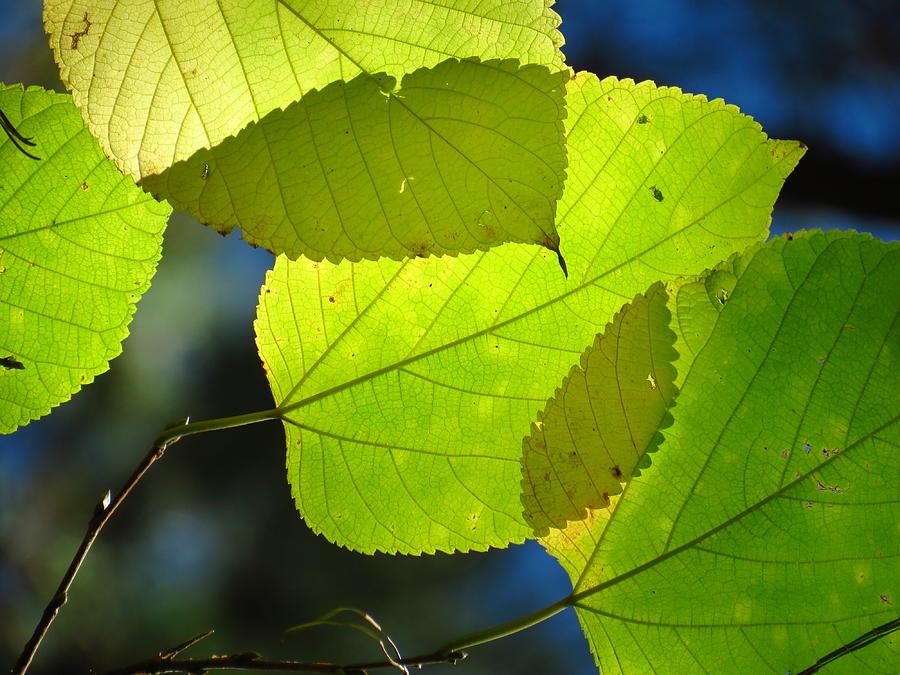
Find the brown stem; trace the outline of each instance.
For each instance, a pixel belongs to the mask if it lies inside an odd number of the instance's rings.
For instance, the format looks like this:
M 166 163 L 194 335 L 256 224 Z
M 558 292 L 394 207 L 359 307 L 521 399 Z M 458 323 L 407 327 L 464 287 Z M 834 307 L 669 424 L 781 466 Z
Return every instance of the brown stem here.
M 55 593 L 47 605 L 31 637 L 25 645 L 12 671 L 13 675 L 23 675 L 27 670 L 36 652 L 61 608 L 67 601 L 68 592 L 83 562 L 100 532 L 117 509 L 141 479 L 151 465 L 162 457 L 167 447 L 178 438 L 166 442 L 158 443 L 150 450 L 115 496 L 110 498 L 109 494 L 98 504 L 90 521 L 80 546 L 72 560 Z
M 371 670 L 405 667 L 420 667 L 424 665 L 444 663 L 453 665 L 466 657 L 466 653 L 461 651 L 446 653 L 439 651 L 428 654 L 400 659 L 342 664 L 325 662 L 311 662 L 268 660 L 253 652 L 203 658 L 177 660 L 173 658 L 167 658 L 165 654 L 107 672 L 103 675 L 154 675 L 162 673 L 204 673 L 210 670 L 240 669 L 248 670 L 312 673 L 326 673 L 346 675 L 363 675 Z

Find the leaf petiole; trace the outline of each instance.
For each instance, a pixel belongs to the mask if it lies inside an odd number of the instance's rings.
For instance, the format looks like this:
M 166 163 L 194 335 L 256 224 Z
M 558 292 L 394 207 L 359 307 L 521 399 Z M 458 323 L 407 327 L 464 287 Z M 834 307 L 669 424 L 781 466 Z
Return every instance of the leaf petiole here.
M 263 421 L 281 419 L 284 412 L 280 407 L 261 411 L 239 415 L 195 422 L 190 422 L 188 416 L 167 426 L 163 432 L 154 440 L 154 447 L 163 447 L 176 441 L 185 436 L 206 432 L 243 426 Z
M 570 595 L 540 610 L 506 623 L 461 637 L 449 643 L 436 652 L 447 656 L 453 653 L 463 653 L 466 649 L 497 640 L 514 634 L 534 626 L 552 617 L 574 604 L 573 594 Z

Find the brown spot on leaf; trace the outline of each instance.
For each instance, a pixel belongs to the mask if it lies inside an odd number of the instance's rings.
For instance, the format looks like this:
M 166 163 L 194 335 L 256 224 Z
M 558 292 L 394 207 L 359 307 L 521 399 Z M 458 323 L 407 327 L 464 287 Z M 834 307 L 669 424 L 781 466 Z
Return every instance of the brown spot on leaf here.
M 610 472 L 612 476 L 618 480 L 622 480 L 623 474 L 619 466 L 617 465 L 610 468 Z
M 407 243 L 407 248 L 412 252 L 415 257 L 424 258 L 429 256 L 430 254 L 433 243 L 426 240 L 414 240 Z
M 77 50 L 80 42 L 81 38 L 86 37 L 89 33 L 90 28 L 92 24 L 89 20 L 89 16 L 87 12 L 85 12 L 82 19 L 84 26 L 83 30 L 71 34 L 71 50 Z

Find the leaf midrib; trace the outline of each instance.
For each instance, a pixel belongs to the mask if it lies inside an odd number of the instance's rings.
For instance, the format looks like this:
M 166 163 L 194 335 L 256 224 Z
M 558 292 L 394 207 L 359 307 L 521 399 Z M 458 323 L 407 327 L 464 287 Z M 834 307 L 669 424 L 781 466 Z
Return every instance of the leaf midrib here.
M 670 553 L 680 552 L 702 541 L 713 534 L 739 520 L 750 513 L 763 506 L 769 501 L 796 484 L 805 479 L 811 477 L 838 457 L 837 455 L 832 454 L 829 458 L 823 461 L 807 473 L 801 475 L 790 482 L 785 484 L 777 491 L 768 497 L 749 507 L 740 513 L 734 516 L 707 533 L 703 534 L 681 546 L 665 553 L 632 570 L 610 580 L 593 589 L 589 589 L 580 593 L 573 593 L 573 598 L 583 594 L 587 594 L 598 592 L 603 589 L 626 579 L 644 569 L 654 566 L 658 563 L 662 562 L 670 557 Z M 601 544 L 609 527 L 618 513 L 618 508 L 612 514 L 605 530 L 591 552 L 577 582 L 573 585 L 576 589 L 584 579 L 587 572 L 591 567 L 600 550 Z M 874 435 L 883 429 L 888 427 L 900 418 L 900 414 L 898 416 L 886 422 L 881 426 L 870 432 L 866 435 L 848 445 L 840 456 L 844 456 L 847 452 L 856 445 Z M 866 280 L 874 274 L 874 270 L 864 276 L 858 290 L 853 302 L 850 305 L 850 314 L 856 305 L 856 301 L 866 284 Z M 710 344 L 708 339 L 697 353 L 692 363 L 691 371 L 687 374 L 682 389 L 693 371 L 693 366 Z M 792 294 L 788 309 L 785 310 L 785 317 L 796 299 L 803 284 L 799 284 Z M 838 240 L 834 240 L 827 245 L 823 250 L 816 252 L 815 256 L 817 260 L 821 258 L 827 250 L 833 247 Z M 724 312 L 719 312 L 712 327 L 710 328 L 709 335 L 712 335 Z M 816 267 L 815 263 L 810 266 L 804 279 L 804 283 Z M 876 267 L 883 265 L 888 258 L 887 251 L 885 255 L 881 257 Z M 783 321 L 771 340 L 775 341 L 783 328 Z M 673 526 L 666 541 L 667 547 L 674 532 L 675 526 Z M 896 312 L 891 326 L 896 325 L 899 315 Z M 623 491 L 622 498 L 624 499 L 630 485 L 629 483 Z M 719 436 L 721 439 L 721 435 L 728 426 L 727 421 L 723 426 Z M 686 500 L 679 511 L 679 515 L 683 510 L 689 500 Z M 769 358 L 771 350 L 767 350 L 764 361 Z M 873 360 L 872 369 L 878 362 L 878 356 Z M 694 485 L 698 482 L 705 468 L 698 475 Z M 755 379 L 760 369 L 762 368 L 758 368 L 752 379 Z M 750 390 L 749 384 L 744 395 Z M 836 341 L 843 332 L 841 331 Z M 735 409 L 740 405 L 739 401 Z M 752 269 L 749 265 L 747 270 Z M 816 384 L 819 381 L 817 377 Z M 691 493 L 693 493 L 693 487 Z
M 345 50 L 332 39 L 311 23 L 295 9 L 287 4 L 282 0 L 278 0 L 279 4 L 283 6 L 300 21 L 338 53 L 349 61 L 364 75 L 375 82 L 379 89 L 390 97 L 389 101 L 396 101 L 408 114 L 419 122 L 431 135 L 436 136 L 480 173 L 518 208 L 520 212 L 546 235 L 550 236 L 522 206 L 508 195 L 506 190 L 476 163 L 403 102 L 402 97 L 384 89 L 373 73 L 365 68 Z M 546 161 L 541 156 L 529 150 L 529 153 L 541 162 L 546 165 Z M 524 81 L 525 84 L 547 96 L 547 92 L 539 89 L 532 84 Z M 563 92 L 560 96 L 564 102 L 565 96 L 564 85 L 560 82 Z M 402 80 L 392 77 L 396 84 L 402 85 Z M 543 66 L 552 75 L 554 71 L 548 66 Z M 451 57 L 460 62 L 465 60 L 458 57 Z M 486 65 L 484 60 L 479 59 L 479 64 Z M 249 89 L 251 84 L 244 75 Z M 521 64 L 517 73 L 522 69 Z M 557 123 L 562 124 L 561 118 Z M 506 71 L 502 71 L 508 74 L 513 74 Z M 553 103 L 558 106 L 558 101 Z
M 590 597 L 610 587 L 614 586 L 658 565 L 705 540 L 732 525 L 761 508 L 801 482 L 810 478 L 823 467 L 844 456 L 860 444 L 873 438 L 879 433 L 900 421 L 900 413 L 873 430 L 849 444 L 841 454 L 831 456 L 809 472 L 801 475 L 766 497 L 726 520 L 715 527 L 685 543 L 658 556 L 632 569 L 584 591 L 574 592 L 569 596 L 570 604 L 574 606 L 582 600 Z M 599 611 L 589 607 L 581 607 L 588 611 Z M 822 621 L 829 624 L 834 621 Z M 655 622 L 651 625 L 661 625 Z M 625 498 L 625 491 L 621 499 Z
M 588 289 L 602 279 L 613 274 L 620 269 L 640 261 L 641 257 L 666 244 L 686 231 L 702 222 L 709 214 L 721 208 L 727 203 L 739 197 L 781 164 L 784 158 L 758 176 L 740 191 L 733 194 L 678 230 L 672 232 L 659 241 L 575 287 L 519 314 L 475 332 L 421 353 L 403 359 L 346 382 L 334 386 L 293 403 L 283 403 L 294 395 L 299 387 L 299 382 L 286 394 L 278 409 L 282 415 L 373 379 L 396 369 L 488 334 L 521 320 L 571 296 Z M 392 277 L 369 304 L 354 319 L 342 333 L 346 333 L 378 300 L 397 278 L 415 260 L 408 260 L 403 262 Z M 341 339 L 332 343 L 307 372 L 311 372 Z M 481 264 L 489 252 L 482 252 L 479 259 L 467 273 L 467 277 Z M 529 264 L 542 257 L 540 252 L 535 252 Z M 619 214 L 611 229 L 619 225 L 622 214 Z

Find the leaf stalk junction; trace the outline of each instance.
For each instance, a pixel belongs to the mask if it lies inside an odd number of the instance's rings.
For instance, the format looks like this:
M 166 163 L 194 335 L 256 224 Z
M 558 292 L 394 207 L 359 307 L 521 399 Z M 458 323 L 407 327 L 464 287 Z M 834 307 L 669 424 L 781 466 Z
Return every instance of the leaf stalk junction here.
M 589 592 L 573 593 L 547 606 L 520 618 L 454 639 L 435 651 L 411 657 L 345 664 L 336 663 L 266 660 L 253 651 L 205 658 L 176 659 L 177 655 L 213 632 L 208 631 L 158 655 L 127 666 L 108 671 L 107 675 L 128 675 L 140 673 L 168 673 L 175 672 L 202 673 L 210 670 L 231 669 L 362 675 L 371 670 L 393 668 L 409 674 L 409 667 L 420 668 L 425 665 L 441 663 L 454 665 L 465 658 L 467 649 L 501 639 L 532 627 L 577 604 L 580 599 L 601 589 L 593 589 Z M 39 646 L 62 607 L 66 604 L 71 586 L 92 545 L 105 525 L 154 463 L 161 459 L 168 447 L 185 436 L 281 419 L 297 404 L 250 413 L 196 422 L 184 418 L 169 424 L 155 440 L 152 447 L 115 495 L 108 491 L 96 506 L 81 543 L 63 577 L 11 671 L 15 675 L 23 675 L 28 669 Z M 809 673 L 816 672 L 827 663 L 858 649 L 900 628 L 900 623 L 895 619 L 830 653 L 802 672 Z

